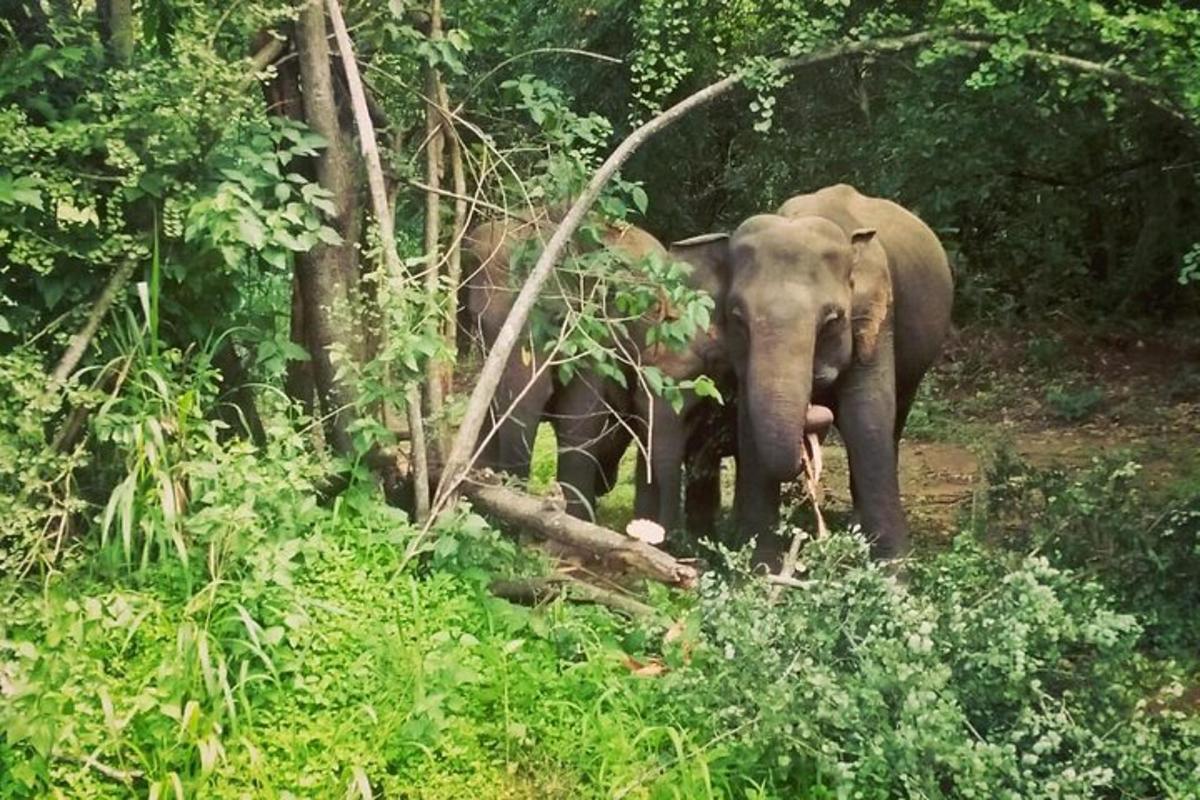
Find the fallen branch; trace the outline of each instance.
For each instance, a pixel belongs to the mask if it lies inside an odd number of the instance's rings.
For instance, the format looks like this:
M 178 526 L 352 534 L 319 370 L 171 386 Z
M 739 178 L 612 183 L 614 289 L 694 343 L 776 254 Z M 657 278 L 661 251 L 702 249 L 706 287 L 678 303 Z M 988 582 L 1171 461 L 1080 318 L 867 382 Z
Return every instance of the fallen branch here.
M 553 575 L 547 577 L 493 581 L 488 588 L 496 596 L 526 605 L 538 605 L 560 597 L 573 601 L 601 605 L 632 617 L 647 617 L 656 614 L 656 609 L 620 593 L 598 587 L 567 575 Z
M 581 550 L 598 559 L 614 562 L 640 575 L 674 586 L 689 588 L 695 584 L 699 574 L 695 568 L 648 544 L 587 521 L 570 516 L 560 505 L 549 499 L 536 497 L 489 481 L 487 475 L 471 477 L 461 483 L 462 492 L 479 509 L 547 539 Z

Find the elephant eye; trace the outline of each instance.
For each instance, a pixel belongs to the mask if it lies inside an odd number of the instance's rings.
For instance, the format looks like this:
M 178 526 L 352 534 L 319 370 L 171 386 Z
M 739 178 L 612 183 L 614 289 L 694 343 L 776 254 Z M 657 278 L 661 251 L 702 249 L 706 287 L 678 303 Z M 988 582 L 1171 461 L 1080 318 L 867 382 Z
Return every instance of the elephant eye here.
M 822 324 L 823 327 L 832 326 L 842 321 L 845 316 L 844 310 L 840 308 L 833 308 L 826 311 Z

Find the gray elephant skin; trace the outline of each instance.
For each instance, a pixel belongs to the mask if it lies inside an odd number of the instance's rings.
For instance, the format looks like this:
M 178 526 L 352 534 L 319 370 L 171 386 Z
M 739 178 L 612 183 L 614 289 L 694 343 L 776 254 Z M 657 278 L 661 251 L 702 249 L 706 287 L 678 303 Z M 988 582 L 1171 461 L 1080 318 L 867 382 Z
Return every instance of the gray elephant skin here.
M 755 562 L 772 562 L 779 549 L 771 534 L 778 522 L 781 484 L 796 478 L 803 468 L 805 431 L 830 413 L 847 450 L 854 509 L 878 559 L 892 559 L 906 554 L 908 531 L 900 499 L 897 465 L 898 443 L 922 377 L 935 360 L 950 329 L 953 281 L 946 254 L 934 232 L 912 213 L 891 201 L 865 196 L 849 185 L 837 185 L 789 199 L 775 213 L 749 217 L 716 249 L 711 241 L 699 246 L 723 274 L 723 346 L 736 375 L 738 471 L 735 502 L 738 534 L 743 540 L 758 535 Z
M 619 463 L 634 434 L 638 435 L 652 465 L 640 458 L 639 475 L 650 480 L 639 480 L 637 507 L 642 514 L 673 528 L 678 517 L 680 474 L 686 436 L 685 417 L 659 398 L 652 398 L 629 369 L 625 385 L 583 369 L 564 384 L 527 334 L 507 362 L 492 407 L 492 421 L 483 434 L 496 430 L 483 444 L 480 464 L 524 478 L 528 476 L 538 422 L 549 419 L 558 439 L 558 480 L 563 488 L 568 512 L 582 518 L 593 518 L 596 498 L 615 486 Z M 549 238 L 557 222 L 542 212 L 532 220 L 512 219 L 484 222 L 471 230 L 463 242 L 468 273 L 462 300 L 465 327 L 476 333 L 485 350 L 492 345 L 515 300 L 516 289 L 510 282 L 511 261 L 518 245 L 534 237 Z M 644 345 L 644 326 L 633 324 L 632 341 L 618 343 L 622 349 L 640 363 L 658 366 L 666 375 L 679 380 L 697 377 L 711 358 L 716 338 L 712 331 L 700 332 L 690 347 L 679 351 Z M 665 256 L 667 251 L 653 236 L 633 225 L 612 225 L 602 228 L 601 244 L 633 262 L 653 254 Z M 687 397 L 685 414 L 703 405 L 695 397 Z M 704 288 L 715 288 L 716 276 L 704 273 Z

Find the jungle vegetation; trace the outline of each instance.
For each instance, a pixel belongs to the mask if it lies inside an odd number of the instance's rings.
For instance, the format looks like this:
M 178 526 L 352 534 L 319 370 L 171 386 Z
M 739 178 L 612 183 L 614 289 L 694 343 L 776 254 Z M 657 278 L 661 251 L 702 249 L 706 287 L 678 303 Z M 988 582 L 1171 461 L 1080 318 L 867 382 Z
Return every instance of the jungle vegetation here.
M 1182 798 L 1200 797 L 1200 172 L 1200 12 L 1183 0 L 562 0 L 230 0 L 0 0 L 0 797 Z M 910 502 L 915 548 L 903 580 L 876 564 L 833 500 L 832 535 L 805 544 L 799 585 L 775 590 L 748 572 L 745 554 L 690 541 L 676 555 L 701 555 L 705 567 L 692 587 L 587 575 L 632 606 L 574 603 L 570 592 L 526 606 L 496 596 L 497 581 L 533 580 L 563 566 L 460 491 L 492 390 L 485 361 L 457 331 L 465 230 L 485 220 L 556 208 L 589 237 L 604 223 L 634 223 L 666 242 L 733 227 L 795 193 L 844 182 L 912 208 L 939 234 L 955 265 L 955 336 L 912 416 L 908 439 L 975 458 L 969 491 L 932 517 Z M 668 263 L 636 275 L 607 260 L 534 248 L 521 256 L 532 330 L 566 355 L 557 369 L 616 369 L 622 354 L 604 345 L 608 291 L 635 317 L 666 299 L 681 310 L 660 335 L 685 338 L 706 324 L 708 309 Z M 630 516 L 630 464 L 599 516 L 618 530 Z M 553 446 L 539 440 L 532 491 L 552 483 Z M 811 510 L 798 500 L 784 528 L 813 530 Z M 646 374 L 666 403 L 689 388 Z

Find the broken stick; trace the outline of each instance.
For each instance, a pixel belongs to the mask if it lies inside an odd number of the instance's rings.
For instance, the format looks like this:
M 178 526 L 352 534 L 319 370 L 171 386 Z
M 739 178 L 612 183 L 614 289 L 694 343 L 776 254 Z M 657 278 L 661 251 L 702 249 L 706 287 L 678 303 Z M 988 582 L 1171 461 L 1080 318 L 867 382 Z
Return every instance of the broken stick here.
M 567 575 L 562 574 L 537 578 L 502 580 L 495 580 L 489 586 L 490 591 L 499 597 L 523 604 L 536 605 L 561 596 L 573 601 L 602 605 L 631 617 L 648 617 L 657 613 L 654 608 L 625 595 L 590 584 Z

